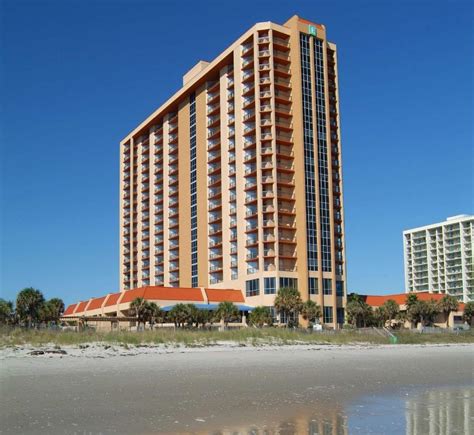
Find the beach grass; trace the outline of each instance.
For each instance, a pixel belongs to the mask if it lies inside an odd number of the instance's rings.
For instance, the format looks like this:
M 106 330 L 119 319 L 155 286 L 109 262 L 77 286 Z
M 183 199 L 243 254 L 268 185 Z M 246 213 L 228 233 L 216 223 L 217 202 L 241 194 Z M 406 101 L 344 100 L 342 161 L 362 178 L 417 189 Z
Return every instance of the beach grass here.
M 38 330 L 16 328 L 0 330 L 0 347 L 24 345 L 39 346 L 51 345 L 56 346 L 66 346 L 98 343 L 133 346 L 150 345 L 166 345 L 192 347 L 212 346 L 224 343 L 232 343 L 243 346 L 279 345 L 300 344 L 334 344 L 338 345 L 349 344 L 389 344 L 389 338 L 370 331 L 345 330 L 332 333 L 311 333 L 301 330 L 293 330 L 282 328 L 268 328 L 258 329 L 254 328 L 232 329 L 224 331 L 212 330 L 194 330 L 167 328 L 158 328 L 152 331 L 113 331 L 87 330 L 80 332 L 43 329 Z M 449 343 L 474 343 L 474 331 L 468 331 L 459 333 L 443 332 L 430 334 L 406 331 L 396 331 L 396 335 L 400 344 Z

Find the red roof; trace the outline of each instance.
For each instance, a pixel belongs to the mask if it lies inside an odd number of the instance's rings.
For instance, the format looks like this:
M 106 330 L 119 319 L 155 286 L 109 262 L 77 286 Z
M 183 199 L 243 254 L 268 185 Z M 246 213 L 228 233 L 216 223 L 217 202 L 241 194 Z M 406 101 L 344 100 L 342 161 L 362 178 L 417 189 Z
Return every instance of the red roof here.
M 77 308 L 75 312 L 75 314 L 79 313 L 84 312 L 85 309 L 89 301 L 84 301 L 79 303 Z
M 226 301 L 231 302 L 246 302 L 240 290 L 222 289 L 207 289 L 206 287 L 205 291 L 209 302 L 222 302 Z
M 118 300 L 122 294 L 123 293 L 119 292 L 110 295 L 107 300 L 104 307 L 110 306 L 112 305 L 116 305 Z
M 104 297 L 94 298 L 92 299 L 88 307 L 88 311 L 101 308 L 106 296 L 102 296 Z
M 368 305 L 374 307 L 378 307 L 382 305 L 389 300 L 393 300 L 399 305 L 405 305 L 409 293 L 400 293 L 402 294 L 382 295 L 362 295 L 362 297 Z M 442 299 L 445 295 L 444 294 L 424 292 L 415 292 L 414 294 L 417 296 L 418 300 L 425 301 L 433 300 L 437 302 Z M 462 311 L 464 310 L 464 304 L 460 302 L 459 306 L 459 310 Z
M 147 286 L 149 287 L 143 287 L 126 291 L 120 302 L 121 303 L 126 303 L 131 302 L 136 298 L 141 297 L 147 300 L 168 300 L 172 301 L 174 300 L 191 301 L 202 302 L 204 301 L 201 290 L 198 288 L 189 288 L 167 287 Z
M 77 304 L 72 304 L 68 306 L 64 312 L 64 315 L 69 315 L 74 313 L 74 309 L 76 308 Z

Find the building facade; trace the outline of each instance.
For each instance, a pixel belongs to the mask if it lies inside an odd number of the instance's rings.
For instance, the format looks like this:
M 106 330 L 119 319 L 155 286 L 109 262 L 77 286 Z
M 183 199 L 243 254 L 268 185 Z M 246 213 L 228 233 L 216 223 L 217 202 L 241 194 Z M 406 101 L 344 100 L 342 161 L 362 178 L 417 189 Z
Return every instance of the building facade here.
M 120 143 L 120 275 L 121 290 L 151 285 L 185 287 L 233 288 L 242 290 L 248 304 L 272 306 L 278 287 L 297 287 L 304 300 L 313 299 L 323 307 L 325 324 L 343 323 L 346 294 L 345 256 L 338 84 L 336 45 L 327 41 L 325 27 L 294 16 L 282 26 L 271 22 L 257 23 L 210 63 L 201 61 L 184 76 L 182 88 L 127 136 Z
M 424 292 L 448 294 L 455 296 L 461 301 L 467 302 L 474 299 L 473 229 L 474 225 L 474 216 L 460 215 L 449 218 L 443 222 L 409 230 L 403 232 L 405 273 L 405 292 Z

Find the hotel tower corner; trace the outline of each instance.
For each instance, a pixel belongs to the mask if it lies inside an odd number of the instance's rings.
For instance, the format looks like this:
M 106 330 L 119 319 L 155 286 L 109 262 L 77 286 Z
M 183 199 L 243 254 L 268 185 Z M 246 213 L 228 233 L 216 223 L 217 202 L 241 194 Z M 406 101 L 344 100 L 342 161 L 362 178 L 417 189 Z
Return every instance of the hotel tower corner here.
M 346 279 L 337 56 L 336 46 L 327 40 L 325 27 L 294 16 L 282 26 L 271 22 L 257 23 L 210 63 L 201 61 L 184 76 L 182 88 L 121 141 L 120 148 L 120 276 L 121 290 L 145 286 L 232 288 L 243 290 L 247 304 L 272 306 L 278 287 L 297 287 L 303 300 L 312 299 L 323 307 L 324 322 L 329 325 L 343 322 L 346 293 Z

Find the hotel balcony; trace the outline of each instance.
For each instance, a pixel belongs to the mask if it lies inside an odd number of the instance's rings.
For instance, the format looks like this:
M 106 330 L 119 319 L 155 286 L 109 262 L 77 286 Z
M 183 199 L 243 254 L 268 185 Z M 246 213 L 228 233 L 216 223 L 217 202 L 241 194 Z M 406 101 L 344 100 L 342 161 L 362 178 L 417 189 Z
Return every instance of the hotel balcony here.
M 254 121 L 255 117 L 255 110 L 249 110 L 244 113 L 243 120 L 245 122 Z
M 276 90 L 275 93 L 275 101 L 279 103 L 287 103 L 287 102 L 291 101 L 291 94 L 292 93 L 279 90 Z
M 221 143 L 219 138 L 217 138 L 208 141 L 208 146 L 207 150 L 209 151 L 213 151 L 217 149 L 220 149 Z
M 220 160 L 221 156 L 220 152 L 212 152 L 208 153 L 208 163 L 211 164 L 216 162 Z
M 211 201 L 208 206 L 208 210 L 209 212 L 214 211 L 216 211 L 222 208 L 222 205 L 220 201 L 219 202 L 215 201 Z
M 272 96 L 272 92 L 269 90 L 259 91 L 260 100 L 261 99 L 271 98 Z
M 290 77 L 291 73 L 289 68 L 286 66 L 280 65 L 276 63 L 274 67 L 274 70 L 275 76 L 279 76 L 287 78 Z
M 244 85 L 242 89 L 242 96 L 244 96 L 245 97 L 253 94 L 254 90 L 255 89 L 253 84 L 248 84 L 250 85 Z
M 217 102 L 218 101 L 220 96 L 219 92 L 214 92 L 216 93 L 209 93 L 206 100 L 208 105 L 212 105 L 212 104 Z
M 275 110 L 276 114 L 280 117 L 287 117 L 287 118 L 291 116 L 291 110 L 290 105 L 287 101 L 287 104 L 276 104 L 275 106 Z
M 296 223 L 292 220 L 279 219 L 278 222 L 279 229 L 280 228 L 292 230 L 296 230 Z
M 257 202 L 257 196 L 253 196 L 247 195 L 245 199 L 245 203 L 246 205 L 251 204 L 253 204 Z
M 273 45 L 280 50 L 289 50 L 289 40 L 284 39 L 280 37 L 274 37 L 273 40 Z
M 253 57 L 251 57 L 243 59 L 242 64 L 242 69 L 244 70 L 248 69 L 252 67 L 254 63 L 254 61 Z
M 247 163 L 252 163 L 256 161 L 256 153 L 254 152 L 246 152 L 244 155 L 244 162 Z
M 258 43 L 261 44 L 267 44 L 271 41 L 270 40 L 269 36 L 262 36 L 258 37 Z
M 207 110 L 207 114 L 210 115 L 214 115 L 218 113 L 220 109 L 220 107 L 219 103 L 218 103 L 208 106 Z
M 274 50 L 273 52 L 274 60 L 276 63 L 284 65 L 289 65 L 290 61 L 289 55 L 288 52 L 286 52 L 278 50 Z
M 208 129 L 207 137 L 208 139 L 212 139 L 217 138 L 220 134 L 220 128 L 216 128 L 212 129 Z
M 169 186 L 170 187 L 174 187 L 178 184 L 179 180 L 180 179 L 176 176 L 170 176 L 168 180 Z
M 258 245 L 258 239 L 256 239 L 250 238 L 252 239 L 247 239 L 245 245 L 247 247 L 254 247 Z
M 250 71 L 246 71 L 242 76 L 242 82 L 245 83 L 248 81 L 253 81 L 254 79 L 254 70 L 248 70 Z
M 208 93 L 212 93 L 218 90 L 219 88 L 219 84 L 220 84 L 219 80 L 215 80 L 213 81 L 208 81 L 207 84 L 207 89 Z
M 208 187 L 212 187 L 217 186 L 221 184 L 221 177 L 219 176 L 213 176 L 208 178 Z
M 275 221 L 272 219 L 264 219 L 262 223 L 263 228 L 274 228 L 275 226 Z
M 275 88 L 280 91 L 287 92 L 289 92 L 291 88 L 291 84 L 290 80 L 285 79 L 281 78 L 277 78 L 277 80 L 275 80 Z
M 269 189 L 265 189 L 267 190 L 262 190 L 262 197 L 265 198 L 274 198 L 274 194 L 273 190 Z
M 255 180 L 253 180 L 245 183 L 244 189 L 245 191 L 252 190 L 256 189 L 257 185 L 257 184 Z
M 270 64 L 268 63 L 260 63 L 259 66 L 259 71 L 269 71 L 270 69 Z
M 254 106 L 255 102 L 255 98 L 253 96 L 251 97 L 245 97 L 243 100 L 243 104 L 242 108 L 245 110 L 249 108 Z
M 255 136 L 248 136 L 244 139 L 243 146 L 244 150 L 256 146 L 256 140 Z
M 176 133 L 174 134 L 169 134 L 168 139 L 169 144 L 176 144 L 178 140 L 178 134 Z
M 244 45 L 242 45 L 242 50 L 241 55 L 244 56 L 253 52 L 253 41 L 250 42 Z

